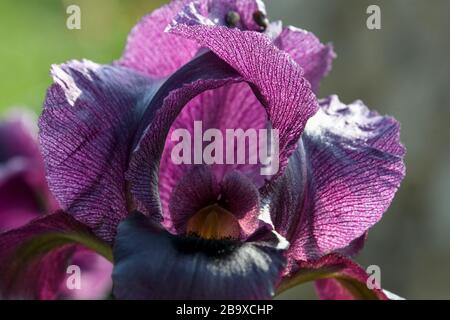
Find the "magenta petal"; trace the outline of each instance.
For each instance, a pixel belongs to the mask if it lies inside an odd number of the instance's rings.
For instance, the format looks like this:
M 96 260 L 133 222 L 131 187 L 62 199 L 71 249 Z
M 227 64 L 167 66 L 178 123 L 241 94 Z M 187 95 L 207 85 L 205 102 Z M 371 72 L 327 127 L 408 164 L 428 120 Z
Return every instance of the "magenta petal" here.
M 289 53 L 289 55 L 304 69 L 304 77 L 310 82 L 313 89 L 316 93 L 318 91 L 320 82 L 329 72 L 331 70 L 332 62 L 336 56 L 331 45 L 323 45 L 315 35 L 307 31 L 293 27 L 287 27 L 289 28 L 284 28 L 280 35 L 276 38 L 274 42 L 277 47 Z
M 46 166 L 48 182 L 52 191 L 63 209 L 93 229 L 97 235 L 110 242 L 113 238 L 117 224 L 127 214 L 124 173 L 127 167 L 129 151 L 136 126 L 152 87 L 147 79 L 121 67 L 101 66 L 88 61 L 74 61 L 58 66 L 53 66 L 52 73 L 55 83 L 49 88 L 44 106 L 44 110 L 39 122 L 41 146 Z
M 403 160 L 404 149 L 399 140 L 399 125 L 393 118 L 381 116 L 368 110 L 360 101 L 347 106 L 341 103 L 336 96 L 321 102 L 321 109 L 308 123 L 301 140 L 301 144 L 290 160 L 289 166 L 284 175 L 268 193 L 272 203 L 272 217 L 276 229 L 291 242 L 289 253 L 293 259 L 300 260 L 314 259 L 326 254 L 349 246 L 351 242 L 360 237 L 379 220 L 390 204 L 405 174 L 405 168 Z
M 273 128 L 279 130 L 280 160 L 281 172 L 286 165 L 288 157 L 294 150 L 307 121 L 317 110 L 317 102 L 308 82 L 303 76 L 303 71 L 291 58 L 288 54 L 275 47 L 267 36 L 258 32 L 246 31 L 216 25 L 198 12 L 192 3 L 185 11 L 174 20 L 169 31 L 189 39 L 195 39 L 202 47 L 207 47 L 235 69 L 255 90 L 259 99 L 266 109 L 268 116 Z
M 79 248 L 71 257 L 70 264 L 73 265 L 79 266 L 81 271 L 81 288 L 77 289 L 68 289 L 66 283 L 69 279 L 70 275 L 66 273 L 66 279 L 62 282 L 60 297 L 61 299 L 82 300 L 106 299 L 110 294 L 112 290 L 112 277 L 111 279 L 113 265 L 109 260 L 91 250 L 83 248 Z
M 141 20 L 134 28 L 129 35 L 126 48 L 122 57 L 118 62 L 121 65 L 143 73 L 153 78 L 162 78 L 170 75 L 193 58 L 200 47 L 195 41 L 178 37 L 172 34 L 165 32 L 166 28 L 179 13 L 183 11 L 183 8 L 194 0 L 174 0 L 141 19 Z M 207 16 L 217 24 L 226 25 L 225 18 L 228 12 L 233 11 L 239 14 L 240 18 L 240 22 L 236 27 L 248 30 L 259 30 L 262 28 L 256 24 L 253 16 L 256 11 L 265 12 L 264 4 L 258 0 L 197 0 L 195 2 L 202 14 Z
M 136 25 L 129 35 L 126 48 L 119 64 L 141 72 L 153 78 L 160 78 L 168 76 L 190 60 L 195 54 L 199 47 L 194 41 L 186 40 L 164 32 L 165 29 L 176 15 L 180 12 L 186 3 L 190 2 L 190 0 L 176 0 L 156 10 L 150 14 L 142 18 L 140 22 Z
M 85 226 L 75 220 L 69 215 L 62 212 L 58 212 L 34 220 L 21 228 L 0 234 L 0 298 L 5 299 L 54 299 L 59 297 L 61 285 L 66 275 L 66 269 L 72 256 L 81 248 L 75 239 L 84 240 L 88 243 L 92 243 L 98 241 Z
M 134 147 L 126 177 L 130 182 L 131 189 L 137 209 L 145 214 L 150 215 L 155 219 L 162 220 L 161 204 L 158 189 L 158 172 L 165 141 L 171 126 L 184 106 L 192 99 L 202 92 L 242 81 L 231 67 L 211 53 L 206 53 L 193 60 L 179 70 L 166 81 L 159 90 L 146 110 L 137 133 L 137 137 L 141 137 Z M 170 197 L 170 192 L 162 192 L 166 197 Z
M 158 192 L 158 166 L 169 129 L 184 106 L 195 97 L 205 91 L 244 81 L 248 82 L 265 108 L 273 128 L 279 130 L 280 142 L 280 174 L 287 162 L 289 155 L 294 149 L 308 118 L 317 111 L 317 102 L 307 82 L 302 76 L 302 70 L 286 53 L 277 49 L 265 35 L 255 32 L 243 31 L 210 25 L 206 26 L 198 23 L 206 20 L 200 16 L 192 4 L 178 19 L 178 23 L 171 28 L 173 32 L 198 40 L 202 45 L 210 47 L 221 59 L 209 52 L 191 61 L 168 79 L 155 96 L 147 109 L 137 135 L 142 137 L 135 147 L 127 175 L 131 183 L 131 189 L 135 199 L 137 209 L 145 214 L 161 211 L 161 205 Z
M 174 130 L 182 128 L 188 130 L 193 137 L 194 121 L 202 121 L 203 132 L 209 129 L 219 129 L 225 138 L 226 133 L 226 129 L 241 129 L 245 131 L 249 129 L 254 129 L 256 130 L 266 128 L 267 124 L 267 117 L 264 109 L 247 83 L 236 83 L 202 93 L 189 102 L 182 110 L 175 121 L 172 125 L 166 141 L 159 172 L 159 190 L 163 207 L 163 211 L 168 212 L 168 201 L 175 185 L 193 165 L 185 164 L 174 164 L 171 158 L 171 152 L 176 143 L 171 140 L 171 136 Z M 226 172 L 236 170 L 246 175 L 259 186 L 264 185 L 264 177 L 260 173 L 260 165 L 249 164 L 248 158 L 250 154 L 246 153 L 247 158 L 245 164 L 225 165 L 227 164 L 210 165 L 218 181 L 222 180 Z M 192 154 L 194 154 L 192 145 Z

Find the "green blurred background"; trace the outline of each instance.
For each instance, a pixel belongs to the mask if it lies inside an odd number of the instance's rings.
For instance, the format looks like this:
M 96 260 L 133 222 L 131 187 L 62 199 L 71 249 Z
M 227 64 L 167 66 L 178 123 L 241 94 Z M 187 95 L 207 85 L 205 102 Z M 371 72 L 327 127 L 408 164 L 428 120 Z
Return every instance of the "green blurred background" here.
M 383 287 L 410 299 L 450 298 L 450 280 L 448 274 L 450 267 L 450 100 L 450 53 L 450 0 L 371 0 L 268 0 L 266 2 L 271 20 L 281 19 L 286 23 L 314 31 L 324 42 L 333 42 L 338 56 L 331 74 L 323 83 L 320 96 L 337 93 L 345 103 L 361 99 L 374 109 L 395 116 L 402 124 L 402 139 L 408 150 L 407 161 L 407 176 L 393 204 L 383 219 L 370 233 L 368 242 L 358 261 L 365 266 L 375 264 L 381 267 L 381 282 Z M 68 60 L 85 58 L 106 64 L 120 57 L 127 34 L 142 15 L 161 5 L 163 1 L 147 0 L 1 0 L 0 5 L 0 114 L 5 115 L 10 109 L 28 108 L 39 114 L 50 78 L 48 74 L 50 65 Z M 382 30 L 371 31 L 366 28 L 366 8 L 371 4 L 378 4 L 382 11 Z M 82 30 L 68 30 L 66 26 L 66 6 L 76 4 L 81 7 Z M 313 298 L 312 285 L 284 293 L 280 298 Z

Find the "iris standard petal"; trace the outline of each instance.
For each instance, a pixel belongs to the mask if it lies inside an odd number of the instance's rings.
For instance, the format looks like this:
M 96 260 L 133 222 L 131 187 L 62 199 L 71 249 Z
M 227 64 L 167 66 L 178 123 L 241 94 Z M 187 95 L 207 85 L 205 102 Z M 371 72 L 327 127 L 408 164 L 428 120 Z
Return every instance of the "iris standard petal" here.
M 131 189 L 137 203 L 137 208 L 144 213 L 152 212 L 154 214 L 162 210 L 158 192 L 158 166 L 169 129 L 184 106 L 191 100 L 202 92 L 238 82 L 248 82 L 266 111 L 273 129 L 279 129 L 280 161 L 280 173 L 287 162 L 288 157 L 294 150 L 299 137 L 307 121 L 317 110 L 317 101 L 306 80 L 302 76 L 302 70 L 286 53 L 276 48 L 266 36 L 257 32 L 244 32 L 237 29 L 216 26 L 212 23 L 207 25 L 201 24 L 202 18 L 192 4 L 178 18 L 171 31 L 184 36 L 198 40 L 201 45 L 209 47 L 219 55 L 220 59 L 211 53 L 207 53 L 196 58 L 172 75 L 161 88 L 148 107 L 137 136 L 142 137 L 136 144 L 127 176 L 131 183 Z
M 134 133 L 141 115 L 153 91 L 152 83 L 148 79 L 122 67 L 103 66 L 87 61 L 72 61 L 62 65 L 52 67 L 52 74 L 55 83 L 49 88 L 44 105 L 44 109 L 39 121 L 41 145 L 46 167 L 49 186 L 63 209 L 93 229 L 97 235 L 109 242 L 113 239 L 118 222 L 127 214 L 124 173 L 128 164 L 128 158 Z
M 303 71 L 292 59 L 287 53 L 276 48 L 268 37 L 262 33 L 251 31 L 245 32 L 235 28 L 229 28 L 216 25 L 201 14 L 193 4 L 185 8 L 182 14 L 178 15 L 172 23 L 169 31 L 187 38 L 196 40 L 201 46 L 206 47 L 215 53 L 237 71 L 246 82 L 250 83 L 260 101 L 266 109 L 272 128 L 279 130 L 280 173 L 287 164 L 287 159 L 295 149 L 296 145 L 308 119 L 317 111 L 317 100 L 308 83 L 303 76 Z
M 172 34 L 165 32 L 166 27 L 170 24 L 177 14 L 179 14 L 187 4 L 194 2 L 193 0 L 175 0 L 144 17 L 134 28 L 129 35 L 126 48 L 122 57 L 118 62 L 121 65 L 143 73 L 153 78 L 161 78 L 169 76 L 182 66 L 191 60 L 195 55 L 200 47 L 195 41 L 178 37 Z M 217 24 L 222 25 L 229 25 L 230 21 L 227 21 L 227 14 L 232 11 L 238 16 L 236 26 L 242 29 L 251 30 L 259 30 L 262 28 L 255 22 L 254 15 L 256 11 L 265 14 L 264 4 L 258 0 L 197 0 L 195 2 L 202 14 L 206 15 Z
M 281 272 L 284 265 L 284 258 L 276 246 L 269 243 L 240 243 L 228 240 L 208 240 L 175 236 L 155 225 L 151 220 L 139 213 L 134 213 L 121 223 L 114 250 L 115 264 L 113 274 L 114 287 L 113 292 L 115 297 L 121 299 L 267 299 L 272 297 Z
M 368 110 L 360 101 L 347 106 L 341 103 L 337 97 L 332 97 L 321 102 L 321 109 L 309 122 L 302 136 L 300 145 L 295 154 L 291 156 L 289 166 L 283 177 L 279 179 L 268 193 L 267 201 L 271 203 L 271 213 L 276 229 L 292 243 L 288 253 L 296 260 L 305 260 L 317 258 L 323 255 L 346 247 L 354 240 L 361 236 L 372 226 L 379 221 L 391 202 L 405 174 L 405 168 L 403 160 L 404 149 L 399 140 L 399 124 L 393 118 L 381 116 Z
M 194 137 L 194 121 L 201 121 L 203 133 L 212 128 L 219 130 L 225 138 L 227 129 L 241 129 L 245 132 L 250 129 L 259 130 L 267 127 L 267 116 L 263 107 L 247 83 L 236 83 L 202 93 L 187 103 L 171 126 L 170 131 L 166 139 L 164 150 L 161 160 L 159 174 L 159 191 L 164 212 L 168 212 L 168 201 L 176 184 L 193 165 L 187 164 L 174 164 L 172 157 L 172 151 L 177 142 L 171 140 L 172 134 L 178 129 L 185 129 Z M 236 170 L 246 175 L 258 186 L 263 186 L 265 177 L 260 174 L 260 164 L 249 164 L 250 153 L 252 149 L 245 153 L 244 164 L 225 164 L 212 164 L 211 167 L 215 174 L 218 181 L 222 180 L 226 172 Z M 194 145 L 191 143 L 191 155 L 194 155 Z M 224 141 L 223 150 L 227 149 Z
M 184 106 L 192 99 L 202 92 L 242 81 L 241 77 L 228 65 L 212 53 L 208 52 L 194 59 L 180 69 L 164 83 L 153 98 L 142 118 L 137 132 L 130 163 L 126 176 L 130 183 L 130 189 L 132 193 L 136 208 L 144 214 L 152 215 L 154 219 L 162 221 L 162 212 L 158 189 L 159 167 L 166 139 L 171 126 Z M 169 197 L 169 193 L 164 193 Z
M 162 78 L 170 75 L 183 65 L 193 58 L 199 47 L 195 42 L 177 37 L 164 32 L 165 28 L 190 0 L 176 0 L 156 10 L 150 14 L 142 18 L 140 22 L 134 27 L 129 36 L 124 54 L 118 63 L 123 66 L 136 70 L 154 78 Z
M 76 221 L 68 214 L 60 212 L 41 217 L 20 228 L 0 234 L 0 298 L 5 299 L 54 299 L 59 297 L 62 283 L 66 275 L 66 269 L 72 256 L 83 246 L 100 253 L 112 260 L 109 247 L 94 236 L 86 226 Z
M 333 48 L 331 44 L 326 45 L 322 44 L 318 38 L 313 33 L 291 26 L 284 28 L 281 33 L 274 41 L 275 45 L 279 48 L 287 52 L 304 70 L 304 77 L 311 83 L 312 89 L 316 92 L 318 91 L 320 82 L 329 72 L 331 70 L 332 62 L 336 55 L 333 50 Z

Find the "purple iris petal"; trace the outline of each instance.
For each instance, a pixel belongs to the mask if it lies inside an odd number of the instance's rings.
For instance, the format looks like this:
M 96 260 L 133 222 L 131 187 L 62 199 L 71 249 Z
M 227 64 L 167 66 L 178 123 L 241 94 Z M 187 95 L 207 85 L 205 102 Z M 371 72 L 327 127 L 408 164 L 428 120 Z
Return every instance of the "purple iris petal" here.
M 284 175 L 269 192 L 272 203 L 272 217 L 276 229 L 292 243 L 288 253 L 294 260 L 306 260 L 319 257 L 323 255 L 348 246 L 352 241 L 361 236 L 372 226 L 379 221 L 391 202 L 405 174 L 405 169 L 403 161 L 404 149 L 399 140 L 399 125 L 393 118 L 380 116 L 374 112 L 369 111 L 360 101 L 347 106 L 341 103 L 337 97 L 332 97 L 321 102 L 321 109 L 308 123 L 303 135 L 298 149 L 290 159 L 289 166 Z
M 245 131 L 249 129 L 263 129 L 267 127 L 267 116 L 263 107 L 256 97 L 247 83 L 236 83 L 202 93 L 189 102 L 182 110 L 172 125 L 166 139 L 164 151 L 161 160 L 159 172 L 159 192 L 164 213 L 169 212 L 168 202 L 174 187 L 192 165 L 186 164 L 175 164 L 171 157 L 171 152 L 176 143 L 171 140 L 172 133 L 179 128 L 188 130 L 190 134 L 194 136 L 194 121 L 201 121 L 203 130 L 214 129 L 220 130 L 224 138 L 226 129 L 241 129 Z M 218 181 L 222 180 L 226 172 L 236 170 L 248 176 L 257 185 L 261 187 L 264 183 L 264 178 L 260 173 L 260 166 L 248 163 L 249 151 L 245 159 L 245 164 L 214 164 L 210 166 L 214 172 Z M 192 155 L 194 146 L 192 145 Z
M 39 122 L 41 147 L 45 160 L 48 180 L 50 188 L 63 209 L 93 229 L 98 236 L 112 242 L 118 222 L 127 214 L 124 172 L 128 164 L 128 158 L 134 131 L 143 109 L 146 105 L 147 96 L 152 93 L 152 84 L 148 79 L 122 67 L 103 66 L 87 61 L 73 61 L 66 64 L 53 67 L 52 72 L 55 83 L 48 91 L 42 115 Z
M 259 219 L 259 194 L 258 190 L 249 179 L 237 171 L 231 171 L 226 174 L 223 180 L 219 183 L 214 174 L 208 166 L 198 166 L 192 168 L 186 173 L 173 191 L 171 195 L 169 207 L 169 212 L 164 218 L 164 226 L 169 230 L 177 234 L 185 234 L 188 220 L 194 216 L 197 212 L 206 207 L 217 204 L 222 208 L 232 213 L 240 227 L 240 235 L 243 240 L 254 233 L 261 223 Z
M 239 30 L 218 26 L 207 20 L 196 9 L 192 3 L 174 21 L 171 25 L 170 32 L 198 41 L 202 46 L 207 47 L 236 70 L 242 76 L 244 81 L 250 83 L 257 96 L 265 108 L 273 129 L 278 129 L 280 133 L 280 166 L 281 170 L 286 166 L 288 157 L 294 150 L 307 121 L 317 110 L 317 102 L 308 82 L 303 77 L 303 71 L 298 65 L 294 63 L 288 54 L 279 50 L 273 45 L 268 37 L 258 32 L 243 32 Z
M 276 243 L 262 242 L 253 242 L 241 243 L 229 240 L 219 240 L 211 241 L 197 238 L 173 236 L 146 217 L 139 213 L 133 213 L 120 226 L 114 251 L 115 263 L 113 274 L 115 297 L 119 299 L 254 299 L 267 299 L 272 297 L 284 265 L 284 258 Z
M 311 33 L 304 30 L 293 27 L 286 27 L 274 41 L 275 45 L 281 49 L 289 53 L 292 58 L 303 68 L 305 77 L 311 84 L 314 91 L 317 92 L 319 88 L 320 81 L 328 74 L 331 69 L 332 61 L 336 56 L 331 45 L 324 45 Z
M 125 51 L 118 63 L 122 65 L 143 73 L 153 78 L 163 78 L 170 75 L 193 58 L 200 47 L 196 42 L 176 36 L 172 34 L 164 32 L 166 28 L 172 21 L 183 9 L 188 4 L 193 0 L 175 0 L 144 17 L 130 33 Z M 227 24 L 225 17 L 229 11 L 236 12 L 239 16 L 239 27 L 243 29 L 252 30 L 258 30 L 261 28 L 254 21 L 253 14 L 258 11 L 265 12 L 264 6 L 261 1 L 255 0 L 197 0 L 196 3 L 199 9 L 204 15 L 209 17 L 218 24 L 223 25 Z

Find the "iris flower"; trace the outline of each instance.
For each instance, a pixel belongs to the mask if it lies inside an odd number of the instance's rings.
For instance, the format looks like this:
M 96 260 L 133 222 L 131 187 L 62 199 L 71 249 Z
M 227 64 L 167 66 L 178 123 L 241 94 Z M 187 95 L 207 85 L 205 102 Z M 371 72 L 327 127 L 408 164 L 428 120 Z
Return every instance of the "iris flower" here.
M 174 1 L 143 18 L 131 32 L 123 56 L 111 65 L 100 65 L 90 61 L 72 61 L 52 67 L 53 84 L 48 90 L 39 124 L 41 149 L 44 157 L 48 183 L 62 210 L 0 235 L 0 267 L 3 275 L 17 279 L 23 274 L 34 278 L 31 297 L 40 297 L 40 292 L 56 287 L 56 279 L 47 279 L 49 267 L 55 272 L 65 265 L 73 245 L 83 245 L 113 261 L 113 296 L 118 299 L 268 299 L 298 284 L 316 280 L 319 296 L 323 298 L 344 299 L 350 298 L 387 299 L 386 292 L 378 288 L 370 289 L 365 285 L 369 275 L 351 259 L 363 246 L 368 230 L 379 221 L 391 202 L 405 174 L 403 159 L 405 151 L 399 140 L 399 123 L 393 119 L 371 111 L 360 101 L 345 105 L 335 96 L 320 100 L 316 96 L 320 81 L 330 70 L 335 55 L 331 46 L 323 44 L 310 32 L 269 21 L 261 0 L 218 0 Z M 223 132 L 230 128 L 279 130 L 280 171 L 271 177 L 260 176 L 259 165 L 176 165 L 171 160 L 171 133 L 178 128 L 193 130 L 194 121 L 202 121 L 204 129 L 214 128 Z M 25 287 L 0 284 L 5 297 L 22 293 Z

